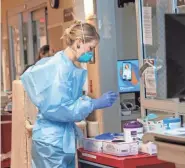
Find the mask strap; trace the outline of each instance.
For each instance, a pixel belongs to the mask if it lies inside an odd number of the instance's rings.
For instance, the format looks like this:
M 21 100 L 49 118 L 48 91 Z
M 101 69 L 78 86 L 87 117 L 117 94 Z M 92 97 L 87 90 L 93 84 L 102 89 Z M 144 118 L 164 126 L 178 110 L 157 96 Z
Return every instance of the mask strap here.
M 82 25 L 82 21 L 81 23 L 82 35 L 84 42 L 85 45 L 85 41 L 84 30 Z

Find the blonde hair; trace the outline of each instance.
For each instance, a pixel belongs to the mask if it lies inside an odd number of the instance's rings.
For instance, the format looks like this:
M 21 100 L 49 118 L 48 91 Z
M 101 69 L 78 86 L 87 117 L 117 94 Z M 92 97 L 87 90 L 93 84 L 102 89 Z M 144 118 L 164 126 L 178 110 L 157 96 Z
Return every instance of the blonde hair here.
M 88 23 L 83 23 L 78 21 L 78 22 L 75 23 L 65 30 L 64 34 L 63 34 L 62 38 L 64 38 L 67 46 L 70 46 L 74 44 L 72 43 L 74 43 L 76 39 L 80 39 L 85 43 L 93 41 L 91 40 L 95 40 L 99 41 L 100 39 L 100 37 L 96 30 L 96 28 L 92 25 Z

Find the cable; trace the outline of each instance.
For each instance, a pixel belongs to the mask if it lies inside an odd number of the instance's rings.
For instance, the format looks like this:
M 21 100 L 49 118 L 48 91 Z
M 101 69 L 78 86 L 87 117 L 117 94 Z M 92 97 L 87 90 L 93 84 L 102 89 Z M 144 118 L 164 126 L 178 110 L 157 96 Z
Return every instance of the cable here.
M 121 107 L 121 115 L 124 115 L 122 116 L 127 115 L 125 114 L 126 112 L 128 116 L 129 114 L 130 116 L 132 112 L 140 109 L 140 106 L 138 105 L 134 105 L 130 102 L 122 102 L 120 103 Z
M 133 105 L 132 103 L 128 102 L 124 103 L 125 102 L 120 103 L 121 107 L 121 109 L 125 110 L 124 109 L 129 111 L 133 111 L 137 109 L 140 109 L 140 106 L 138 105 Z

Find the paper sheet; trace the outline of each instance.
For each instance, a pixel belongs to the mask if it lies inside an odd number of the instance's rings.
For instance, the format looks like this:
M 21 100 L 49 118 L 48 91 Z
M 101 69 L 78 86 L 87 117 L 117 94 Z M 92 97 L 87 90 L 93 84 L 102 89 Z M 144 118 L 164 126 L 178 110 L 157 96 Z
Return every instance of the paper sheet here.
M 143 13 L 142 11 L 143 17 L 143 40 L 144 44 L 148 45 L 152 45 L 153 44 L 152 31 L 152 8 L 150 7 L 143 7 Z

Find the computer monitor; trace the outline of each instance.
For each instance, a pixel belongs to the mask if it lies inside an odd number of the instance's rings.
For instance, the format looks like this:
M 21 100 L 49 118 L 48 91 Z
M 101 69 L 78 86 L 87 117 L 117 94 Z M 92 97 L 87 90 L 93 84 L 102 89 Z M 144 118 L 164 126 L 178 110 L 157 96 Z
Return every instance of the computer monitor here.
M 185 14 L 165 14 L 165 31 L 166 51 L 166 58 L 167 78 L 167 98 L 180 98 L 185 97 Z
M 119 91 L 120 93 L 124 93 L 139 92 L 140 90 L 140 85 L 139 68 L 139 64 L 138 60 L 118 60 L 117 63 L 117 69 L 118 83 Z

